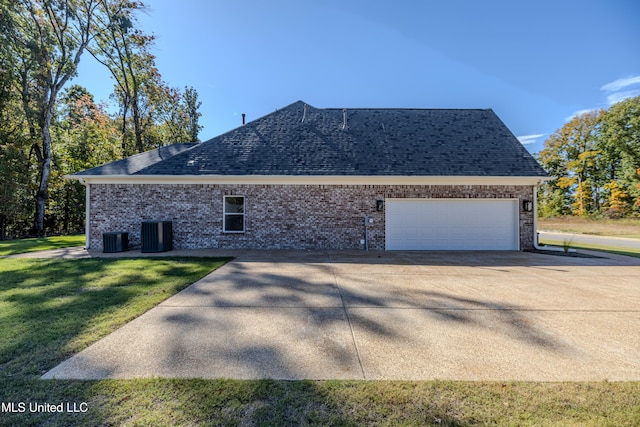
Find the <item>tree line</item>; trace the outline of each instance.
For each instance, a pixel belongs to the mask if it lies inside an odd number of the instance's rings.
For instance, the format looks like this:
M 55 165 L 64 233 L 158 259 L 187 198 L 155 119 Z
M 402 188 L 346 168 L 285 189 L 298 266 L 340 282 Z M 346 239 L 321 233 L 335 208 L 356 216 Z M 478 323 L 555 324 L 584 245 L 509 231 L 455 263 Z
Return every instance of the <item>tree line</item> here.
M 634 97 L 615 104 L 605 110 L 597 110 L 576 116 L 555 132 L 545 141 L 543 150 L 538 153 L 538 160 L 553 179 L 540 186 L 538 194 L 538 215 L 545 216 L 574 215 L 588 217 L 596 217 L 619 218 L 640 215 L 640 97 Z
M 85 194 L 83 185 L 63 179 L 65 175 L 175 142 L 196 142 L 201 129 L 198 94 L 194 88 L 176 89 L 163 81 L 153 56 L 154 36 L 142 32 L 136 17 L 146 7 L 141 1 L 121 0 L 0 0 L 0 241 L 8 238 L 79 232 L 83 230 Z M 72 84 L 81 59 L 91 56 L 109 70 L 114 83 L 109 105 L 97 101 L 85 88 Z

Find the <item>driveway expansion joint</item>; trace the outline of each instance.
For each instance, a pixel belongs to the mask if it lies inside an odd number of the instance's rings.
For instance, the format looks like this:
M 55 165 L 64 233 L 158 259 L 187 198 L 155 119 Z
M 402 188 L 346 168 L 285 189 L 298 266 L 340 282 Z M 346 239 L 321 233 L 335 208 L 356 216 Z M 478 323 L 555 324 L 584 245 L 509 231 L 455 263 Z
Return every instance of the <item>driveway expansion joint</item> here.
M 332 270 L 333 277 L 334 281 L 334 285 L 339 295 L 342 306 L 344 312 L 347 320 L 350 332 L 352 341 L 356 354 L 362 377 L 363 380 L 367 380 L 367 376 L 363 365 L 362 360 L 355 335 L 352 321 L 346 306 L 345 302 L 338 280 L 335 270 Z M 331 265 L 333 262 L 329 255 L 329 264 Z

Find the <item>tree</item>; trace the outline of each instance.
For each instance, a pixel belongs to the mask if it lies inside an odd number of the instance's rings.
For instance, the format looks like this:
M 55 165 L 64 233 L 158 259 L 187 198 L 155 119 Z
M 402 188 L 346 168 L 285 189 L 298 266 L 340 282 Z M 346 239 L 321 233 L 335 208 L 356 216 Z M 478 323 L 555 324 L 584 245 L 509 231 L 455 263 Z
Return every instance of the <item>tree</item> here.
M 631 197 L 635 199 L 636 206 L 640 207 L 640 188 L 638 188 L 640 177 L 638 171 L 640 167 L 640 95 L 639 97 L 629 98 L 611 106 L 603 116 L 600 143 L 603 148 L 603 152 L 609 160 L 610 168 L 610 179 L 616 179 L 618 184 Z
M 624 217 L 629 212 L 631 207 L 630 202 L 630 196 L 622 186 L 615 180 L 612 180 L 603 187 L 608 193 L 607 207 L 603 210 L 606 217 L 615 219 Z
M 599 209 L 602 202 L 601 198 L 604 184 L 601 166 L 599 162 L 601 150 L 598 145 L 599 125 L 604 111 L 595 111 L 577 116 L 554 133 L 545 143 L 544 149 L 540 152 L 538 157 L 543 166 L 554 179 L 545 185 L 546 189 L 541 192 L 543 196 L 547 194 L 547 198 L 542 200 L 542 207 L 548 212 L 566 213 L 567 209 L 572 213 L 579 215 L 587 215 Z M 569 197 L 574 200 L 567 208 L 566 201 Z
M 200 103 L 196 89 L 185 87 L 184 94 L 164 82 L 155 64 L 155 56 L 151 53 L 155 38 L 135 28 L 136 21 L 134 11 L 145 8 L 143 3 L 123 0 L 117 5 L 105 5 L 101 7 L 100 19 L 107 31 L 98 35 L 89 48 L 94 58 L 107 67 L 116 83 L 113 96 L 119 103 L 122 138 L 122 152 L 125 157 L 136 152 L 142 152 L 168 143 L 197 141 L 199 132 L 202 127 L 198 124 Z
M 25 205 L 22 201 L 29 189 L 30 177 L 30 171 L 28 155 L 28 139 L 24 136 L 22 123 L 20 119 L 21 110 L 19 100 L 9 81 L 0 81 L 0 141 L 0 240 L 5 240 L 8 234 L 14 234 L 10 224 L 16 223 L 16 219 L 24 216 L 25 211 L 29 212 Z
M 39 137 L 37 141 L 33 142 L 32 149 L 40 165 L 38 190 L 36 194 L 35 227 L 38 236 L 43 236 L 45 228 L 44 224 L 45 206 L 48 196 L 48 188 L 52 157 L 51 142 L 51 123 L 58 95 L 68 80 L 74 76 L 82 55 L 90 41 L 95 30 L 94 13 L 99 0 L 43 0 L 37 1 L 19 0 L 15 42 L 18 49 L 28 50 L 31 62 L 25 62 L 23 87 L 29 90 L 31 96 L 23 98 L 26 117 L 32 116 L 30 101 L 34 101 L 34 110 Z M 32 79 L 33 86 L 27 87 L 28 79 Z
M 547 140 L 544 148 L 539 154 L 538 159 L 549 174 L 556 178 L 539 188 L 539 214 L 544 215 L 554 215 L 570 213 L 581 215 L 603 214 L 615 218 L 640 212 L 640 97 L 627 99 L 612 106 L 606 111 L 593 112 L 573 118 Z
M 121 157 L 120 148 L 117 143 L 119 133 L 114 121 L 110 119 L 105 106 L 96 103 L 92 94 L 83 87 L 75 85 L 64 91 L 58 111 L 59 121 L 56 126 L 61 155 L 65 155 L 66 168 L 64 173 L 71 173 L 103 164 Z
M 155 57 L 149 52 L 154 40 L 154 36 L 147 35 L 133 26 L 136 22 L 134 12 L 145 7 L 142 2 L 123 0 L 116 4 L 102 4 L 100 18 L 107 31 L 97 35 L 94 43 L 90 46 L 89 50 L 93 57 L 108 68 L 116 82 L 116 86 L 114 94 L 119 103 L 121 112 L 122 150 L 124 157 L 133 154 L 133 150 L 128 142 L 128 115 L 131 110 L 135 151 L 140 152 L 145 151 L 144 137 L 145 102 L 153 88 L 154 83 L 160 80 L 158 71 L 155 65 Z
M 202 127 L 199 123 L 199 119 L 201 116 L 199 109 L 202 103 L 201 101 L 198 101 L 198 92 L 192 87 L 185 87 L 184 94 L 184 108 L 186 112 L 186 122 L 188 138 L 187 138 L 186 142 L 199 142 L 199 133 Z
M 93 95 L 81 86 L 73 85 L 62 92 L 52 127 L 54 151 L 50 190 L 51 196 L 47 211 L 49 222 L 48 228 L 56 232 L 66 233 L 81 231 L 83 227 L 85 198 L 85 188 L 76 181 L 64 180 L 65 175 L 112 161 L 120 157 L 119 134 L 114 121 L 110 119 L 103 106 L 95 103 Z
M 9 87 L 6 92 L 8 96 L 0 96 L 0 154 L 0 240 L 4 240 L 8 237 L 22 234 L 23 220 L 28 217 L 28 223 L 32 223 L 33 215 L 32 204 L 23 202 L 29 199 L 31 191 L 31 176 L 32 168 L 29 161 L 29 139 L 25 137 L 23 124 L 21 119 L 21 110 L 19 98 L 13 89 Z
M 29 162 L 29 144 L 30 140 L 25 132 L 29 127 L 25 122 L 22 110 L 20 86 L 18 76 L 22 58 L 21 53 L 15 43 L 18 31 L 17 24 L 17 14 L 18 6 L 14 1 L 0 0 L 0 26 L 2 30 L 0 34 L 0 240 L 17 235 L 21 235 L 24 227 L 24 219 L 29 218 L 28 222 L 32 223 L 33 215 L 32 206 L 23 202 L 28 199 L 31 188 L 31 168 Z
M 201 114 L 198 110 L 201 104 L 198 100 L 198 93 L 193 87 L 185 87 L 184 92 L 180 92 L 178 89 L 169 87 L 163 84 L 154 101 L 156 105 L 156 113 L 154 119 L 156 122 L 158 137 L 160 140 L 160 145 L 164 145 L 179 142 L 199 142 L 198 135 L 202 127 L 198 122 Z
M 193 88 L 182 93 L 163 82 L 150 52 L 153 38 L 134 28 L 136 11 L 144 7 L 141 2 L 126 0 L 0 0 L 0 140 L 0 239 L 10 236 L 43 235 L 45 230 L 58 232 L 72 229 L 80 224 L 84 210 L 84 188 L 64 180 L 64 175 L 167 143 L 197 137 L 199 116 L 197 94 Z M 116 123 L 83 87 L 76 86 L 68 87 L 84 51 L 95 50 L 96 56 L 123 64 L 122 72 L 115 71 L 114 76 L 127 76 L 116 89 L 123 109 L 121 133 Z M 116 44 L 109 48 L 109 40 Z

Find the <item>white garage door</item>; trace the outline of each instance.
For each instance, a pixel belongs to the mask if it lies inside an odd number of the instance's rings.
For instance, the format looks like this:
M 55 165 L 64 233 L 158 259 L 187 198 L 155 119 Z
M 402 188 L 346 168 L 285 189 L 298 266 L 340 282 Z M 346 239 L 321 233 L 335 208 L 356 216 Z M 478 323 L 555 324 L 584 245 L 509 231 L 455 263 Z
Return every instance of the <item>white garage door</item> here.
M 519 244 L 517 200 L 511 199 L 386 199 L 386 250 L 519 250 Z

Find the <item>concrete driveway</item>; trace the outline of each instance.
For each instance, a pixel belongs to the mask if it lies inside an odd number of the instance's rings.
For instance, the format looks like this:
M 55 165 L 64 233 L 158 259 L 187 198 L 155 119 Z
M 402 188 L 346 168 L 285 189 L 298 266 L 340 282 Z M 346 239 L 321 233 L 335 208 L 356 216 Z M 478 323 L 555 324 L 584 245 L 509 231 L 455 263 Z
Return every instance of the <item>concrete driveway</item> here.
M 314 379 L 505 380 L 549 381 L 640 380 L 640 259 L 615 256 L 604 258 L 578 258 L 519 252 L 326 252 L 248 251 L 218 270 L 45 374 L 42 378 L 98 379 L 102 378 L 165 377 Z

